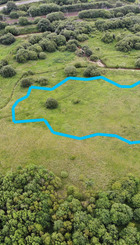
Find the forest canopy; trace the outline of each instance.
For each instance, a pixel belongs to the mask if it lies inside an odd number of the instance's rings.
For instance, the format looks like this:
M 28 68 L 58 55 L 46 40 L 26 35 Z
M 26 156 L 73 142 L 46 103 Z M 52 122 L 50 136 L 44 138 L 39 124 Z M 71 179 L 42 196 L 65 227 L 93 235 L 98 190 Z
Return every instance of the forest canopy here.
M 130 245 L 139 244 L 140 238 L 140 232 L 138 229 L 138 225 L 140 222 L 140 202 L 139 179 L 131 175 L 124 178 L 113 183 L 109 190 L 99 192 L 95 192 L 91 181 L 89 180 L 85 189 L 82 194 L 73 186 L 68 186 L 66 196 L 62 198 L 59 193 L 64 180 L 59 178 L 42 167 L 30 166 L 24 169 L 19 168 L 15 171 L 0 176 L 0 245 L 9 244 L 17 245 L 28 244 L 36 245 L 43 244 L 58 244 L 81 245 L 94 244 L 98 245 L 103 244 L 113 244 L 120 245 L 125 244 Z

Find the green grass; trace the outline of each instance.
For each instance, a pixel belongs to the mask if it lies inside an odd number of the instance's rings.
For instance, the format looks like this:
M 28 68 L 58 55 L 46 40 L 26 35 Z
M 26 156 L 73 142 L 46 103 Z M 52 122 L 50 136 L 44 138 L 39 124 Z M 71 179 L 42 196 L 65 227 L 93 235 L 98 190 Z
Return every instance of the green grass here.
M 90 47 L 94 54 L 95 54 L 109 67 L 120 67 L 131 68 L 135 66 L 135 62 L 137 59 L 138 55 L 138 51 L 134 49 L 127 53 L 123 52 L 117 51 L 115 47 L 116 41 L 115 41 L 112 43 L 107 44 L 101 41 L 101 37 L 103 36 L 103 33 L 99 31 L 97 31 L 91 36 L 93 36 L 91 39 L 91 37 L 85 42 L 84 43 Z M 131 33 L 127 30 L 120 29 L 116 30 L 112 30 L 111 32 L 115 34 L 116 36 L 122 33 L 126 35 L 130 34 Z M 99 51 L 98 49 L 99 47 Z
M 74 53 L 64 52 L 47 53 L 47 59 L 43 60 L 31 61 L 25 64 L 18 64 L 12 57 L 11 53 L 13 53 L 16 47 L 23 40 L 20 38 L 11 46 L 7 47 L 0 45 L 0 50 L 1 58 L 7 57 L 11 65 L 16 69 L 17 73 L 15 77 L 8 79 L 0 78 L 0 91 L 1 95 L 0 106 L 4 108 L 0 110 L 0 125 L 1 129 L 0 146 L 0 168 L 1 172 L 6 172 L 21 165 L 22 167 L 30 163 L 34 163 L 39 165 L 43 165 L 60 176 L 62 170 L 69 172 L 69 176 L 65 183 L 80 185 L 79 177 L 82 174 L 86 177 L 94 179 L 95 185 L 99 188 L 105 188 L 114 179 L 125 175 L 130 172 L 140 177 L 139 158 L 140 160 L 140 145 L 135 145 L 131 146 L 116 139 L 103 137 L 97 137 L 82 141 L 79 141 L 53 135 L 44 123 L 13 124 L 11 116 L 11 108 L 15 101 L 27 93 L 27 89 L 21 89 L 19 82 L 15 88 L 15 85 L 25 71 L 31 70 L 35 72 L 35 76 L 46 76 L 49 80 L 49 87 L 53 86 L 65 78 L 64 69 L 66 65 L 75 63 L 79 61 L 87 65 L 87 59 L 77 57 Z M 59 103 L 59 108 L 51 112 L 45 108 L 45 102 L 48 96 L 45 92 L 33 91 L 31 95 L 30 99 L 20 104 L 16 111 L 17 119 L 34 118 L 43 116 L 47 118 L 55 130 L 80 135 L 97 131 L 107 130 L 111 133 L 115 132 L 131 140 L 140 139 L 140 127 L 139 125 L 140 117 L 138 100 L 140 96 L 139 87 L 131 90 L 121 90 L 102 81 L 89 82 L 91 83 L 77 82 L 68 83 L 54 91 L 54 97 L 58 99 Z M 122 57 L 126 54 L 115 51 L 114 44 L 104 44 L 96 37 L 88 39 L 85 43 L 92 47 L 93 51 L 100 46 L 100 51 L 101 59 L 107 59 L 107 65 L 111 66 L 121 64 L 126 60 L 126 67 L 130 65 L 134 66 L 134 61 L 137 54 L 134 50 L 131 52 L 127 59 Z M 121 84 L 132 84 L 138 81 L 140 76 L 140 71 L 122 70 L 112 70 L 100 68 L 103 75 Z M 76 105 L 71 102 L 78 97 L 82 102 Z M 83 76 L 84 67 L 78 70 L 78 76 Z M 13 90 L 13 95 L 11 96 Z

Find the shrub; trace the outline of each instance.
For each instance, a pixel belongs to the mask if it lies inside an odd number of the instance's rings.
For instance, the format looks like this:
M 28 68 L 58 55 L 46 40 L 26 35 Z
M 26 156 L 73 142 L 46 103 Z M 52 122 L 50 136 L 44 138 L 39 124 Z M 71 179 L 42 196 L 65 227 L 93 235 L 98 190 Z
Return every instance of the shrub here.
M 62 46 L 66 44 L 66 40 L 65 36 L 61 35 L 57 35 L 56 38 L 56 43 L 58 46 Z
M 56 46 L 54 42 L 49 40 L 50 39 L 42 39 L 39 43 L 40 45 L 44 51 L 53 52 L 56 50 Z
M 89 57 L 90 56 L 92 55 L 92 50 L 87 46 L 83 46 L 82 49 L 84 51 L 85 55 Z
M 98 56 L 94 55 L 91 55 L 90 58 L 91 61 L 97 61 L 99 59 Z
M 15 36 L 19 34 L 19 30 L 14 26 L 6 26 L 5 31 L 10 33 L 14 35 Z
M 100 72 L 97 67 L 93 65 L 89 65 L 85 70 L 84 72 L 84 76 L 87 77 L 91 77 L 100 76 L 101 75 Z
M 0 62 L 0 69 L 4 66 L 8 65 L 8 61 L 6 59 L 2 59 Z
M 44 86 L 48 85 L 48 79 L 43 77 L 41 77 L 41 79 L 40 77 L 38 81 L 41 86 Z
M 36 17 L 33 22 L 34 24 L 38 24 L 38 23 L 41 19 L 41 17 Z
M 8 24 L 4 22 L 0 22 L 0 30 L 4 29 L 7 25 Z
M 77 36 L 77 40 L 81 42 L 82 42 L 88 39 L 88 35 L 84 34 L 80 34 Z
M 79 62 L 78 62 L 73 65 L 77 68 L 83 67 L 81 66 L 83 65 Z
M 13 1 L 9 1 L 6 6 L 7 8 L 7 13 L 9 13 L 13 10 L 17 10 L 17 6 L 16 5 Z
M 31 50 L 29 50 L 28 53 L 29 56 L 28 57 L 29 60 L 37 60 L 38 58 L 38 56 L 36 52 Z
M 27 62 L 27 61 L 29 58 L 29 52 L 25 49 L 19 49 L 16 55 L 16 59 L 18 63 L 23 63 Z
M 77 75 L 77 71 L 75 67 L 72 65 L 68 66 L 67 66 L 64 71 L 67 77 L 68 76 L 76 76 Z
M 29 23 L 28 18 L 24 17 L 19 17 L 19 25 L 24 26 L 30 24 L 30 21 Z
M 13 67 L 9 66 L 11 65 L 5 65 L 7 66 L 3 66 L 0 72 L 2 76 L 6 78 L 11 77 L 13 77 L 16 73 L 16 72 Z
M 19 18 L 19 15 L 17 11 L 12 11 L 9 16 L 10 16 L 11 19 L 15 19 Z
M 38 16 L 40 15 L 40 11 L 38 7 L 34 6 L 31 6 L 28 10 L 28 14 L 33 17 Z
M 0 43 L 5 45 L 9 45 L 15 42 L 16 39 L 15 38 L 11 33 L 8 33 L 6 34 L 1 37 L 0 38 Z
M 67 43 L 66 48 L 67 50 L 71 52 L 75 52 L 77 48 L 77 47 L 74 43 L 70 44 L 72 43 Z
M 48 98 L 46 102 L 46 108 L 50 109 L 54 109 L 58 107 L 58 103 L 57 100 L 56 100 L 52 98 Z
M 33 81 L 32 78 L 28 77 L 26 78 L 24 78 L 20 80 L 20 83 L 21 87 L 26 88 L 32 85 Z
M 65 19 L 64 13 L 62 12 L 55 12 L 51 13 L 46 16 L 47 18 L 50 22 L 54 21 L 63 20 Z
M 30 70 L 29 70 L 25 72 L 24 71 L 23 76 L 25 76 L 26 77 L 30 75 L 34 75 L 34 72 Z
M 68 172 L 66 171 L 61 171 L 61 177 L 63 178 L 67 178 L 68 176 Z
M 105 43 L 109 43 L 113 42 L 114 38 L 114 34 L 107 32 L 103 35 L 103 36 L 101 40 Z
M 41 35 L 33 35 L 29 38 L 29 42 L 32 44 L 35 44 L 39 42 L 41 39 Z
M 40 32 L 51 31 L 52 29 L 50 21 L 47 19 L 42 19 L 38 22 L 37 27 Z
M 42 47 L 38 44 L 33 44 L 35 45 L 31 45 L 29 48 L 29 50 L 36 51 L 34 52 L 38 53 L 42 52 Z
M 46 53 L 44 52 L 40 52 L 39 55 L 39 59 L 46 59 Z
M 139 57 L 135 63 L 135 67 L 140 68 L 140 59 Z

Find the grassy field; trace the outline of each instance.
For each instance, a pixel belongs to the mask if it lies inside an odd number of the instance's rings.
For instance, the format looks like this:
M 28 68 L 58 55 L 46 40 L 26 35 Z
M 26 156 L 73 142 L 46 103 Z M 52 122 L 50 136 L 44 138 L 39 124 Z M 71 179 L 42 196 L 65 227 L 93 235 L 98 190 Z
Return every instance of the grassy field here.
M 66 170 L 70 173 L 65 185 L 69 183 L 80 186 L 80 181 L 81 175 L 93 179 L 98 188 L 105 188 L 112 180 L 125 175 L 130 172 L 140 177 L 140 169 L 139 165 L 140 153 L 140 145 L 135 145 L 131 146 L 116 139 L 103 137 L 92 138 L 87 140 L 81 141 L 74 140 L 53 135 L 44 123 L 13 124 L 11 116 L 11 108 L 15 101 L 27 93 L 27 89 L 22 89 L 18 81 L 24 71 L 30 70 L 34 71 L 36 76 L 46 76 L 49 80 L 49 87 L 53 86 L 65 78 L 64 69 L 66 65 L 76 63 L 78 60 L 86 65 L 88 64 L 87 58 L 78 58 L 74 53 L 64 52 L 56 52 L 51 54 L 47 53 L 47 59 L 43 61 L 39 60 L 35 61 L 31 61 L 25 64 L 18 64 L 12 57 L 10 52 L 14 52 L 15 48 L 23 40 L 19 37 L 14 45 L 8 47 L 0 46 L 1 59 L 7 56 L 10 64 L 17 70 L 17 75 L 10 79 L 5 79 L 0 77 L 1 98 L 0 103 L 1 108 L 0 113 L 1 140 L 0 145 L 0 168 L 1 172 L 5 172 L 18 166 L 24 166 L 31 163 L 42 165 L 59 175 L 62 170 Z M 46 92 L 33 91 L 29 99 L 19 104 L 16 110 L 16 119 L 46 117 L 53 127 L 56 130 L 81 136 L 99 131 L 101 132 L 116 133 L 131 140 L 140 140 L 140 111 L 138 102 L 140 95 L 139 86 L 131 90 L 119 89 L 102 81 L 86 82 L 80 82 L 74 81 L 66 84 L 54 91 L 51 97 L 57 98 L 59 105 L 58 110 L 50 111 L 45 108 L 45 101 L 50 94 Z M 114 44 L 104 44 L 97 37 L 87 40 L 84 45 L 88 44 L 97 55 L 99 51 L 99 57 L 109 66 L 134 67 L 134 62 L 138 54 L 137 52 L 133 51 L 129 54 L 121 53 L 115 50 Z M 103 75 L 110 79 L 121 84 L 132 84 L 140 79 L 140 71 L 126 70 L 112 70 L 100 68 Z M 78 70 L 78 76 L 83 76 L 84 67 Z M 81 99 L 80 103 L 76 105 L 72 101 L 76 99 Z M 96 50 L 97 46 L 101 50 Z

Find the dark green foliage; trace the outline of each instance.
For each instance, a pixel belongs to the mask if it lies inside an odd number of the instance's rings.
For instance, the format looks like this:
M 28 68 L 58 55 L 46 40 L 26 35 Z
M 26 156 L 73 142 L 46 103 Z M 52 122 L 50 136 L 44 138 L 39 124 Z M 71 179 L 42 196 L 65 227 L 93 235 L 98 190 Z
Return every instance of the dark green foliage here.
M 36 52 L 31 50 L 29 50 L 28 53 L 28 59 L 31 60 L 37 60 L 38 58 L 38 56 Z
M 17 10 L 17 8 L 16 4 L 12 1 L 8 1 L 7 6 L 6 4 L 7 10 L 6 8 L 7 12 L 8 13 L 9 13 L 13 10 Z
M 78 62 L 73 65 L 77 68 L 83 67 L 81 66 L 83 65 L 79 62 Z
M 10 65 L 6 65 L 2 67 L 0 71 L 1 75 L 6 78 L 11 77 L 13 77 L 16 73 L 15 69 L 11 66 Z
M 119 41 L 118 41 L 116 45 L 116 49 L 120 51 L 127 52 L 133 49 L 135 49 L 140 50 L 140 36 L 138 35 L 128 35 L 126 36 Z
M 64 20 L 65 18 L 63 13 L 61 12 L 54 12 L 49 14 L 45 17 L 51 22 L 60 20 Z
M 30 87 L 32 85 L 33 81 L 31 77 L 27 77 L 20 80 L 20 86 L 24 88 Z
M 14 172 L 11 172 L 4 176 L 0 175 L 0 244 L 14 244 L 17 240 L 17 244 L 42 245 L 60 244 L 79 245 L 93 244 L 99 245 L 103 244 L 110 245 L 120 245 L 124 244 L 131 245 L 139 245 L 140 237 L 140 232 L 137 227 L 138 227 L 140 220 L 140 208 L 135 206 L 139 205 L 139 179 L 138 179 L 131 175 L 113 183 L 112 187 L 106 191 L 97 193 L 93 192 L 87 192 L 81 188 L 80 192 L 75 186 L 68 186 L 67 191 L 67 196 L 62 198 L 60 196 L 59 189 L 61 186 L 61 180 L 51 172 L 49 172 L 42 167 L 34 166 L 30 166 L 24 169 L 20 168 Z M 67 171 L 62 171 L 61 175 L 63 179 L 68 176 Z M 84 191 L 88 197 L 85 199 Z M 92 184 L 90 189 L 93 189 Z
M 77 71 L 75 67 L 76 66 L 70 65 L 66 67 L 64 71 L 67 77 L 72 76 L 73 76 L 73 77 L 77 75 Z
M 97 67 L 93 65 L 89 65 L 85 70 L 84 72 L 84 76 L 87 77 L 91 77 L 100 76 L 101 74 Z
M 49 109 L 56 109 L 58 107 L 58 103 L 57 100 L 56 100 L 53 98 L 48 98 L 46 102 L 46 108 Z
M 8 33 L 0 37 L 0 43 L 5 45 L 9 45 L 15 42 L 16 39 L 15 38 L 11 33 Z
M 14 35 L 15 36 L 19 35 L 19 30 L 15 27 L 17 26 L 6 26 L 5 30 L 8 34 L 8 32 Z
M 0 59 L 0 69 L 4 66 L 8 65 L 8 61 L 6 59 L 2 59 L 1 61 Z
M 77 46 L 73 43 L 67 43 L 66 48 L 67 50 L 71 52 L 75 52 L 77 48 Z
M 84 34 L 80 34 L 77 36 L 77 40 L 81 42 L 82 42 L 88 39 L 88 35 Z
M 56 46 L 55 42 L 52 41 L 48 39 L 43 38 L 45 39 L 42 39 L 39 43 L 43 50 L 49 52 L 54 52 L 56 50 Z
M 101 31 L 104 31 L 110 29 L 126 28 L 130 29 L 133 28 L 134 24 L 139 23 L 139 17 L 137 16 L 133 16 L 131 17 L 119 18 L 115 18 L 111 20 L 97 20 L 95 23 L 96 28 Z
M 4 29 L 7 25 L 5 22 L 1 22 L 0 20 L 0 30 Z
M 51 31 L 52 28 L 49 20 L 47 19 L 42 19 L 38 22 L 37 27 L 40 32 Z
M 29 58 L 29 53 L 26 49 L 22 48 L 23 49 L 19 49 L 16 55 L 16 59 L 18 63 L 23 63 L 27 62 L 27 61 Z
M 9 16 L 10 16 L 11 19 L 15 19 L 19 18 L 19 15 L 17 11 L 12 11 Z
M 93 54 L 93 55 L 90 56 L 90 60 L 95 62 L 99 59 L 98 56 L 97 56 Z
M 19 25 L 24 26 L 29 25 L 27 24 L 31 24 L 30 23 L 27 17 L 19 17 L 19 21 L 18 19 Z
M 28 14 L 33 17 L 41 15 L 40 10 L 39 8 L 35 6 L 31 6 L 28 10 Z
M 114 38 L 114 34 L 110 33 L 111 32 L 106 32 L 103 36 L 101 40 L 105 43 L 109 43 L 113 42 Z

